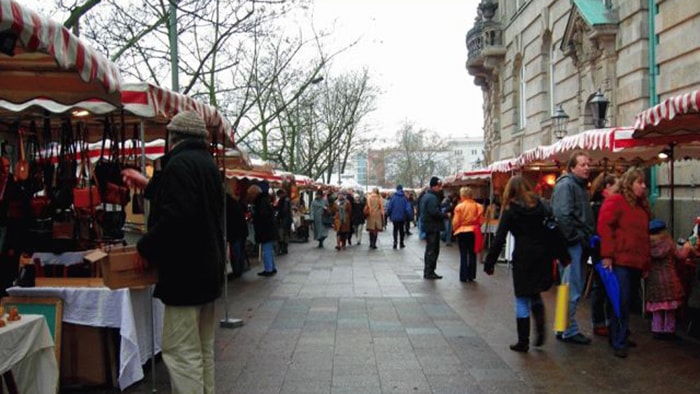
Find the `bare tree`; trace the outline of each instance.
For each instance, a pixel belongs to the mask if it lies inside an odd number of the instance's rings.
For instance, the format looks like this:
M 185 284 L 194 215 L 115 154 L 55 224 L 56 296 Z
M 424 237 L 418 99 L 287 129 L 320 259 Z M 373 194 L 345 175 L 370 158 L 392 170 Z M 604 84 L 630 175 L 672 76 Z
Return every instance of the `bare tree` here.
M 174 9 L 177 17 L 178 76 L 183 77 L 180 91 L 215 106 L 231 120 L 237 135 L 237 143 L 242 144 L 255 156 L 277 163 L 284 169 L 307 174 L 315 178 L 324 174 L 329 178 L 334 165 L 342 172 L 358 140 L 361 121 L 373 108 L 376 90 L 370 83 L 367 70 L 334 77 L 330 75 L 330 60 L 337 54 L 354 46 L 356 41 L 334 53 L 324 53 L 324 41 L 330 38 L 328 33 L 313 29 L 309 37 L 279 28 L 290 12 L 304 10 L 311 0 L 155 0 L 133 1 L 107 0 L 61 0 L 58 7 L 69 12 L 65 26 L 80 27 L 81 35 L 90 40 L 119 65 L 125 76 L 163 86 L 171 74 L 171 57 L 168 22 Z M 323 80 L 323 85 L 313 86 L 318 80 Z
M 400 184 L 410 187 L 418 187 L 426 185 L 431 176 L 448 174 L 450 164 L 448 147 L 435 132 L 424 129 L 417 129 L 414 124 L 407 122 L 396 133 L 396 145 L 390 148 L 391 152 L 386 158 L 387 178 L 393 180 L 395 184 Z

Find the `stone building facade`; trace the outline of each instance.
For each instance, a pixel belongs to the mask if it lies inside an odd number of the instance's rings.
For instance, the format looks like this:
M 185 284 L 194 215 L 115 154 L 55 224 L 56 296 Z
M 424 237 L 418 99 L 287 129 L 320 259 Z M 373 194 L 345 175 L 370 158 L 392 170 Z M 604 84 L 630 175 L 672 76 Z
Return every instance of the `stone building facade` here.
M 570 117 L 567 131 L 569 135 L 595 128 L 589 103 L 599 89 L 609 101 L 605 127 L 632 126 L 636 114 L 668 97 L 700 88 L 700 0 L 482 0 L 478 6 L 478 16 L 467 35 L 468 58 L 466 68 L 483 91 L 485 158 L 488 163 L 517 156 L 525 150 L 554 142 L 552 115 L 559 104 Z M 677 167 L 676 194 L 682 201 L 685 187 L 682 183 L 693 171 L 680 163 Z M 662 165 L 659 178 L 663 199 L 665 177 Z M 686 197 L 690 197 L 690 190 L 685 190 Z

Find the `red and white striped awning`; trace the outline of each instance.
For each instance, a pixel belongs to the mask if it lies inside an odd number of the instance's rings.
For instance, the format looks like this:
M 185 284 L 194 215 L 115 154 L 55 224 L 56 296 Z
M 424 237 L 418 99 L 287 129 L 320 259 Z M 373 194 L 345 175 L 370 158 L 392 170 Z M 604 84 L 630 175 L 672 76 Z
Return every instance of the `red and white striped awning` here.
M 0 54 L 0 98 L 16 104 L 42 97 L 67 105 L 93 98 L 100 99 L 119 106 L 120 73 L 117 66 L 57 22 L 44 17 L 12 0 L 0 0 L 0 31 L 14 33 L 17 38 L 14 50 L 14 56 Z
M 520 168 L 528 166 L 539 166 L 549 163 L 559 165 L 566 162 L 570 154 L 576 150 L 585 150 L 590 156 L 594 163 L 606 160 L 610 162 L 646 162 L 658 160 L 658 152 L 673 142 L 676 146 L 676 158 L 700 158 L 700 133 L 677 136 L 660 136 L 652 138 L 639 139 L 633 138 L 634 127 L 615 127 L 615 128 L 593 129 L 566 137 L 550 145 L 537 147 L 524 152 L 515 159 L 515 168 Z
M 444 182 L 447 186 L 461 186 L 483 184 L 489 181 L 491 177 L 492 172 L 487 169 L 476 169 L 478 170 L 466 171 L 460 172 L 445 179 Z
M 567 136 L 551 145 L 541 146 L 523 152 L 517 159 L 517 166 L 522 167 L 534 162 L 547 161 L 562 162 L 566 160 L 566 156 L 575 150 L 585 150 L 591 152 L 611 152 L 615 150 L 615 146 L 616 136 L 622 137 L 626 131 L 629 135 L 627 138 L 631 138 L 632 128 L 608 128 L 587 130 L 574 135 Z
M 492 172 L 510 172 L 518 168 L 518 158 L 508 158 L 510 159 L 505 159 L 494 162 L 490 164 L 487 168 L 488 171 Z
M 277 182 L 281 182 L 282 177 L 273 171 L 255 170 L 238 169 L 236 168 L 231 169 L 227 168 L 225 171 L 225 175 L 227 179 L 233 179 L 231 178 L 242 179 L 255 180 L 260 181 Z
M 635 131 L 633 135 L 636 138 L 649 137 L 667 135 L 678 135 L 696 133 L 700 132 L 700 90 L 694 90 L 694 91 L 665 99 L 660 103 L 636 115 L 634 127 Z
M 180 112 L 189 110 L 197 112 L 203 119 L 209 129 L 234 142 L 234 131 L 230 124 L 220 113 L 216 108 L 179 93 L 144 82 L 125 84 L 122 90 L 122 100 L 125 110 L 137 116 L 147 118 L 162 118 L 167 120 Z
M 311 186 L 314 185 L 314 180 L 309 177 L 305 175 L 295 174 L 294 173 L 294 177 L 296 186 L 305 187 Z
M 192 110 L 196 112 L 202 117 L 210 131 L 219 133 L 219 141 L 228 138 L 233 142 L 234 136 L 233 129 L 225 118 L 214 108 L 184 95 L 144 82 L 122 84 L 120 106 L 123 106 L 124 110 L 137 118 L 149 121 L 146 128 L 146 141 L 164 137 L 166 133 L 164 127 L 172 116 L 183 110 Z M 0 108 L 11 112 L 18 113 L 36 107 L 55 113 L 62 114 L 78 109 L 83 109 L 94 115 L 104 115 L 116 111 L 118 107 L 108 102 L 97 99 L 90 99 L 69 105 L 65 105 L 48 98 L 37 98 L 18 104 L 0 99 Z M 99 137 L 102 133 L 96 133 L 91 137 Z

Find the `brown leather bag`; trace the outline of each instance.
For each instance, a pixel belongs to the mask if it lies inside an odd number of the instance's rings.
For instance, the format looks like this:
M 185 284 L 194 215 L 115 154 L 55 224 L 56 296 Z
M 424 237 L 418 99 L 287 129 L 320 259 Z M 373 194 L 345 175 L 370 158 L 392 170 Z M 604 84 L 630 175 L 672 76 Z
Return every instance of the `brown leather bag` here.
M 106 186 L 103 199 L 105 203 L 114 204 L 123 206 L 127 205 L 130 201 L 130 189 L 125 186 L 121 186 L 111 182 L 108 182 Z
M 15 163 L 14 172 L 15 179 L 19 181 L 23 181 L 28 179 L 29 173 L 29 164 L 26 159 L 25 154 L 25 149 L 24 145 L 23 138 L 24 131 L 19 130 L 19 138 L 20 156 L 19 160 Z

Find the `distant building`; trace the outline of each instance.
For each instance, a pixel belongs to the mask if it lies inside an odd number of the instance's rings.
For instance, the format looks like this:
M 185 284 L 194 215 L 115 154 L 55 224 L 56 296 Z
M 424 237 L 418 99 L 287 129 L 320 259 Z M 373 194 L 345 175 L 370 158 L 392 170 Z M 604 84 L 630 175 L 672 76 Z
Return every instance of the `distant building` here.
M 452 173 L 453 174 L 459 171 L 467 171 L 482 167 L 484 160 L 484 142 L 483 138 L 475 137 L 462 137 L 458 138 L 448 138 L 446 141 L 449 147 L 450 153 L 450 161 L 455 167 Z
M 557 138 L 601 127 L 632 126 L 635 115 L 664 99 L 700 88 L 698 27 L 700 23 L 700 0 L 650 1 L 573 0 L 481 0 L 477 7 L 478 15 L 466 37 L 468 55 L 466 67 L 475 84 L 481 87 L 483 96 L 485 157 L 487 163 L 518 157 L 523 151 L 555 142 Z M 658 172 L 658 191 L 654 179 L 650 179 L 651 193 L 661 192 L 654 209 L 657 216 L 667 217 L 669 210 L 668 195 L 672 187 L 675 191 L 676 235 L 691 228 L 697 213 L 695 197 L 697 164 L 678 163 L 674 186 L 667 178 L 668 168 L 664 164 Z M 569 122 L 562 134 L 556 135 L 552 115 L 560 108 L 568 114 Z M 597 114 L 591 108 L 599 101 L 597 91 L 609 102 L 604 117 L 596 121 Z

